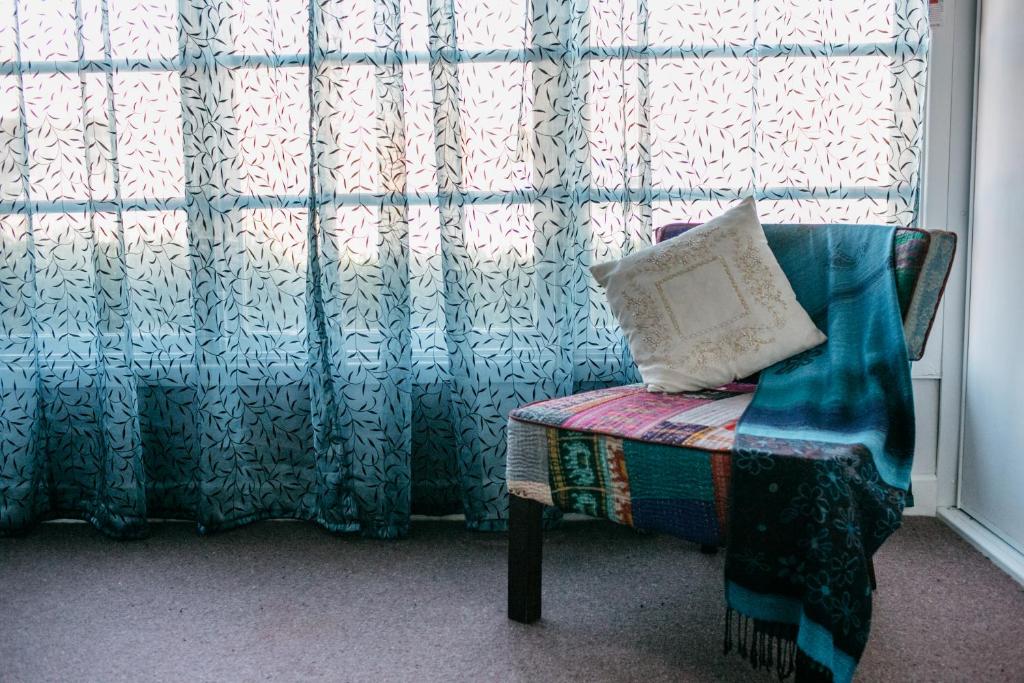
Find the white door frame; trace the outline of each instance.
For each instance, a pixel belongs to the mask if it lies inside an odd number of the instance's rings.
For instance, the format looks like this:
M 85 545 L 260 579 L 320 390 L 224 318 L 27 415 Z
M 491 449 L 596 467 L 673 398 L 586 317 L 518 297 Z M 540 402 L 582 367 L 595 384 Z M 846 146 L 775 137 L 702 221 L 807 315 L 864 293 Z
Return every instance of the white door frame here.
M 938 395 L 934 413 L 918 415 L 924 430 L 934 430 L 935 447 L 933 463 L 916 464 L 913 482 L 916 504 L 912 512 L 935 515 L 939 509 L 956 506 L 960 455 L 963 374 L 963 354 L 969 259 L 969 230 L 973 152 L 977 13 L 980 0 L 945 0 L 941 24 L 933 27 L 928 79 L 921 227 L 947 230 L 957 235 L 957 250 L 949 279 L 925 357 L 913 367 L 913 376 L 917 385 L 933 382 Z M 918 453 L 918 457 L 929 457 L 926 451 Z

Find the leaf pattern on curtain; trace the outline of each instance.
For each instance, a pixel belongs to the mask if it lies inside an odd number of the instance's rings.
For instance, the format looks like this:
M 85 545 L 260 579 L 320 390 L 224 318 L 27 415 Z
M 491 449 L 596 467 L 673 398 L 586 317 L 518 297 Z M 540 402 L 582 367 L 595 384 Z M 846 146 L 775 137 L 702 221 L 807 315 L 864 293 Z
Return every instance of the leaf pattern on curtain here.
M 267 516 L 313 519 L 330 529 L 390 538 L 405 532 L 411 512 L 464 512 L 472 529 L 502 528 L 505 513 L 504 426 L 509 410 L 530 401 L 637 378 L 632 360 L 587 267 L 649 244 L 654 227 L 672 220 L 705 220 L 739 197 L 756 193 L 765 221 L 911 224 L 916 221 L 928 28 L 924 0 L 820 1 L 807 0 L 455 0 L 0 0 L 0 502 L 0 529 L 15 532 L 47 516 L 79 516 L 118 537 L 144 534 L 147 517 L 186 517 L 213 531 Z

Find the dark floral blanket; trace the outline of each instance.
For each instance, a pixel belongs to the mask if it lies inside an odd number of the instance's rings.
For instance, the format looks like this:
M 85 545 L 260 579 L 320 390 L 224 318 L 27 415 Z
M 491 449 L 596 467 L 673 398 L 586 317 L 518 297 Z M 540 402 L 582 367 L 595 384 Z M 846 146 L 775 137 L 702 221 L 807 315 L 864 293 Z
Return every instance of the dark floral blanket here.
M 850 681 L 869 634 L 872 594 L 869 558 L 900 523 L 902 511 L 908 500 L 914 440 L 914 416 L 910 371 L 896 290 L 892 256 L 895 228 L 879 226 L 824 225 L 820 226 L 766 226 L 767 239 L 800 300 L 829 341 L 763 372 L 754 399 L 739 424 L 733 449 L 730 524 L 726 569 L 727 617 L 725 649 L 736 649 L 756 666 L 774 668 L 782 678 L 795 670 L 797 680 Z

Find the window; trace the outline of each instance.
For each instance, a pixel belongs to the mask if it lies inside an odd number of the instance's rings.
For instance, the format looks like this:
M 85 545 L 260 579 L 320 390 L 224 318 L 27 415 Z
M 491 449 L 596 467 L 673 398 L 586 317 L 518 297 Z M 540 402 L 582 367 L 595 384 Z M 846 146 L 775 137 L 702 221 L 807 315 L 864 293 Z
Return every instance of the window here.
M 617 359 L 622 344 L 585 266 L 646 244 L 656 226 L 675 220 L 704 220 L 737 198 L 756 192 L 765 222 L 913 223 L 916 215 L 926 27 L 922 3 L 789 0 L 546 0 L 531 12 L 529 0 L 418 0 L 321 2 L 257 0 L 208 2 L 174 0 L 49 2 L 1 1 L 0 9 L 0 206 L 5 272 L 36 287 L 36 334 L 63 353 L 89 343 L 92 326 L 113 330 L 121 312 L 131 323 L 139 353 L 156 360 L 191 353 L 194 334 L 236 339 L 239 349 L 287 358 L 302 354 L 307 312 L 311 170 L 328 279 L 327 314 L 350 332 L 348 352 L 369 359 L 395 314 L 394 292 L 407 291 L 410 325 L 421 355 L 440 358 L 456 327 L 472 330 L 471 348 L 546 349 L 566 328 L 550 298 L 562 298 L 586 350 L 602 349 Z M 6 333 L 27 335 L 27 318 L 13 316 Z

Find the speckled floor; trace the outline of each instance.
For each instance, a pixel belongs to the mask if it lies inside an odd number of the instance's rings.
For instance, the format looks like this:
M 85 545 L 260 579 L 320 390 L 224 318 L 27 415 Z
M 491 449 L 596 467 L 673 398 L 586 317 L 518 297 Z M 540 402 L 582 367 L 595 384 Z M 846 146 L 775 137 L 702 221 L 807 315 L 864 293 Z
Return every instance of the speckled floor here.
M 600 522 L 570 523 L 545 538 L 545 619 L 531 627 L 509 622 L 505 616 L 505 539 L 502 535 L 466 532 L 457 522 L 419 522 L 408 540 L 389 543 L 331 536 L 310 524 L 265 522 L 214 536 L 198 537 L 190 524 L 161 524 L 147 541 L 113 542 L 82 524 L 46 524 L 24 538 L 0 539 L 0 681 L 237 681 L 268 680 L 407 681 L 772 681 L 734 656 L 722 657 L 722 555 L 704 556 L 693 545 L 663 536 L 640 536 L 627 529 Z M 905 526 L 884 546 L 876 560 L 879 582 L 872 636 L 857 678 L 863 681 L 1024 681 L 1024 590 L 935 519 L 907 518 Z

